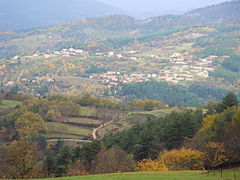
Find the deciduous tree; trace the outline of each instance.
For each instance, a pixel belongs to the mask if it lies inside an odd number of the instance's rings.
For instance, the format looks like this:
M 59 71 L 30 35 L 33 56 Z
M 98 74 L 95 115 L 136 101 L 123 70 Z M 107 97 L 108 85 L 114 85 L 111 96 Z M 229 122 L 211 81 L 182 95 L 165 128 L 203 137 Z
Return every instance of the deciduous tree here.
M 97 155 L 96 163 L 96 167 L 95 172 L 98 173 L 106 173 L 123 172 L 127 172 L 132 171 L 135 169 L 135 165 L 133 159 L 131 155 L 129 155 L 125 152 L 119 147 L 115 147 L 103 152 L 99 152 Z
M 4 160 L 3 172 L 6 174 L 7 178 L 18 179 L 34 178 L 43 176 L 42 175 L 41 163 L 39 160 L 38 154 L 36 150 L 36 146 L 26 140 L 22 140 L 20 141 L 16 141 L 12 142 L 12 144 L 7 147 L 6 152 L 6 154 Z
M 36 135 L 41 132 L 44 132 L 46 129 L 46 125 L 45 127 L 44 122 L 42 118 L 37 114 L 31 112 L 27 112 L 23 114 L 18 118 L 17 119 L 14 124 L 16 129 L 19 133 L 20 137 L 27 137 Z

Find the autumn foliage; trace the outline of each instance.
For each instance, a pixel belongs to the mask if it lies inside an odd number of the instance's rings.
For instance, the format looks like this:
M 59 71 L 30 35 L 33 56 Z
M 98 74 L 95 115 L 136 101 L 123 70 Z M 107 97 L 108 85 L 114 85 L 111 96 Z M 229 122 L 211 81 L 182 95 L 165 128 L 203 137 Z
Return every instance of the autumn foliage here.
M 5 173 L 5 177 L 7 178 L 14 179 L 19 179 L 34 178 L 41 177 L 42 175 L 41 161 L 38 160 L 38 155 L 36 150 L 36 146 L 28 141 L 24 140 L 20 140 L 22 141 L 16 141 L 12 142 L 10 146 L 7 147 L 5 155 L 3 161 L 3 166 L 1 171 Z
M 199 170 L 203 169 L 203 166 L 204 154 L 201 152 L 194 150 L 182 148 L 183 149 L 177 150 L 166 151 L 161 154 L 160 154 L 159 158 L 158 158 L 160 162 L 163 162 L 166 167 L 170 170 Z
M 145 159 L 137 163 L 137 167 L 136 170 L 139 171 L 145 171 L 143 172 L 152 171 L 168 171 L 168 169 L 163 163 L 163 162 L 157 160 Z

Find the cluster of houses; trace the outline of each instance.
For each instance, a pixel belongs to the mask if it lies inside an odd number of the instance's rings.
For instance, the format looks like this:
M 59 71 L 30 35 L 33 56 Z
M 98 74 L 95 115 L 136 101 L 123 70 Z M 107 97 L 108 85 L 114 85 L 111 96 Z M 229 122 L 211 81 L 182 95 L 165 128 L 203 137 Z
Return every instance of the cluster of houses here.
M 204 58 L 198 58 L 191 56 L 187 56 L 180 53 L 174 53 L 169 57 L 168 64 L 164 68 L 160 68 L 159 72 L 151 73 L 151 71 L 145 72 L 136 72 L 134 73 L 109 71 L 105 73 L 97 74 L 92 74 L 89 79 L 94 79 L 99 80 L 100 83 L 106 85 L 110 87 L 125 84 L 155 80 L 164 81 L 175 84 L 185 81 L 193 81 L 199 78 L 209 78 L 209 73 L 215 70 L 212 64 L 217 57 L 218 56 L 211 56 Z M 55 51 L 51 53 L 47 54 L 40 54 L 36 53 L 31 56 L 22 57 L 16 56 L 9 60 L 11 65 L 11 62 L 16 63 L 21 59 L 25 59 L 29 58 L 29 60 L 34 57 L 42 57 L 43 59 L 47 59 L 53 57 L 62 57 L 79 56 L 87 58 L 89 57 L 89 52 L 79 49 L 70 48 L 68 49 L 63 49 L 60 51 Z M 139 57 L 135 56 L 139 52 L 132 50 L 130 51 L 125 51 L 121 54 L 114 52 L 96 53 L 95 56 L 101 56 L 122 59 L 136 60 L 137 61 Z M 24 84 L 28 83 L 35 83 L 39 84 L 42 82 L 49 83 L 53 83 L 55 82 L 50 73 L 41 77 L 33 77 L 30 79 L 22 78 L 17 81 Z M 162 58 L 156 55 L 148 55 L 148 58 L 152 59 L 153 61 L 157 59 L 157 60 Z M 5 82 L 5 86 L 13 86 L 16 82 L 10 80 Z M 0 65 L 0 74 L 5 68 L 6 70 L 6 65 Z
M 55 79 L 48 75 L 45 75 L 40 77 L 36 76 L 31 79 L 22 78 L 18 81 L 20 82 L 25 83 L 43 83 L 41 82 L 50 83 L 55 83 Z
M 215 70 L 212 65 L 214 60 L 218 56 L 208 56 L 210 57 L 196 59 L 192 56 L 186 57 L 182 57 L 180 53 L 175 53 L 170 57 L 170 61 L 168 67 L 169 68 L 161 69 L 160 68 L 159 73 L 138 73 L 118 72 L 110 71 L 105 73 L 99 74 L 93 74 L 89 77 L 92 79 L 98 79 L 103 84 L 111 86 L 116 86 L 122 84 L 150 81 L 151 80 L 158 80 L 165 81 L 176 84 L 185 81 L 192 81 L 198 78 L 209 78 L 209 73 Z M 156 55 L 149 56 L 154 59 L 158 58 Z M 115 55 L 112 52 L 111 55 Z
M 63 49 L 60 51 L 54 51 L 50 53 L 36 53 L 31 56 L 27 56 L 24 58 L 39 58 L 37 57 L 47 59 L 55 57 L 66 57 L 77 56 L 81 56 L 86 58 L 89 57 L 89 53 L 88 52 L 81 49 L 78 49 L 70 48 L 68 49 Z M 16 56 L 12 59 L 15 60 L 21 58 L 18 56 Z

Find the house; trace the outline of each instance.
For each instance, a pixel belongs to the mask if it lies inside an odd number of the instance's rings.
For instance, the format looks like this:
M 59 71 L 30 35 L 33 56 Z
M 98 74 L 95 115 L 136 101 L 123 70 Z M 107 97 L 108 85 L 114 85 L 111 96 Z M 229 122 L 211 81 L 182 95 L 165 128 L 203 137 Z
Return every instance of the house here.
M 108 55 L 109 57 L 114 56 L 115 53 L 113 52 L 109 52 Z
M 120 59 L 124 57 L 123 56 L 122 54 L 118 54 L 117 57 L 118 58 Z

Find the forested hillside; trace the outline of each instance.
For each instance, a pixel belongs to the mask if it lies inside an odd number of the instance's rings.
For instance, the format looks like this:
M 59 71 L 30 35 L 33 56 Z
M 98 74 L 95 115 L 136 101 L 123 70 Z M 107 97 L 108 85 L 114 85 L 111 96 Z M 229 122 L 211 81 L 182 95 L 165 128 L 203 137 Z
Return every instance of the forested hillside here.
M 218 101 L 220 100 L 230 92 L 226 90 L 208 87 L 203 86 L 195 84 L 193 84 L 187 88 L 183 86 L 179 85 L 170 85 L 165 82 L 161 82 L 151 81 L 149 82 L 145 82 L 133 84 L 124 85 L 120 91 L 119 94 L 121 96 L 126 96 L 126 100 L 139 99 L 157 99 L 162 101 L 167 104 L 177 105 L 194 106 L 198 106 L 206 104 L 208 101 L 213 100 Z

